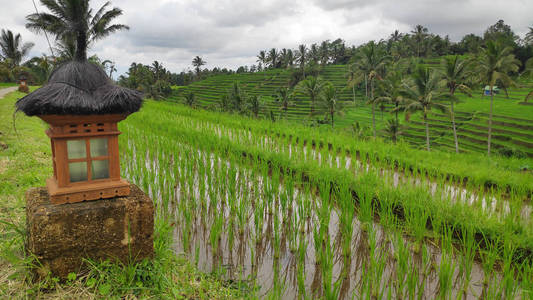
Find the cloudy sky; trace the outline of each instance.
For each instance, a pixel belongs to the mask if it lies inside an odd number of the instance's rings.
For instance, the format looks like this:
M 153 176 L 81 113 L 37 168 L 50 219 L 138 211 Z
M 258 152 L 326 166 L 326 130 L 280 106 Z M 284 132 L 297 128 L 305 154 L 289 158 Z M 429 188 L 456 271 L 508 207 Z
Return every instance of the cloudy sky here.
M 431 32 L 449 36 L 455 42 L 468 33 L 482 34 L 487 27 L 502 18 L 521 38 L 532 24 L 533 0 L 481 1 L 477 0 L 282 0 L 114 0 L 111 4 L 124 10 L 124 15 L 117 20 L 132 27 L 129 31 L 117 33 L 93 45 L 88 55 L 96 54 L 103 59 L 109 59 L 116 62 L 119 73 L 125 72 L 131 62 L 150 63 L 155 60 L 161 61 L 166 68 L 176 73 L 191 68 L 191 59 L 198 54 L 208 62 L 207 67 L 212 68 L 216 66 L 234 68 L 255 63 L 257 54 L 261 49 L 276 48 L 295 48 L 302 43 L 309 44 L 327 39 L 333 40 L 340 37 L 350 45 L 357 45 L 373 39 L 386 38 L 395 28 L 407 33 L 415 24 L 424 24 Z M 25 16 L 36 11 L 31 0 L 0 0 L 0 26 L 22 34 L 23 40 L 36 42 L 31 55 L 50 54 L 45 37 L 25 30 Z M 92 0 L 90 6 L 99 8 L 106 1 Z M 45 10 L 39 0 L 35 0 L 39 11 Z

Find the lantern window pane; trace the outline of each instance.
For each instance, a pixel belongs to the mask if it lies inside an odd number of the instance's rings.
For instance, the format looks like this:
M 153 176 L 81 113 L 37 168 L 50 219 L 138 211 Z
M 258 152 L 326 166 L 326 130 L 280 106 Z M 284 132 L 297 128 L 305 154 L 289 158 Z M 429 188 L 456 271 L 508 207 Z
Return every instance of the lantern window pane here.
M 90 139 L 90 147 L 91 157 L 107 156 L 108 154 L 108 139 L 106 138 L 97 138 L 93 139 Z
M 98 179 L 104 179 L 109 178 L 109 165 L 108 160 L 93 160 L 91 161 L 92 169 L 92 178 L 93 180 Z
M 67 140 L 67 145 L 68 159 L 74 159 L 85 158 L 86 156 L 86 145 L 85 140 Z
M 73 163 L 69 163 L 69 166 L 70 182 L 72 182 L 87 181 L 87 163 L 85 162 L 71 162 Z

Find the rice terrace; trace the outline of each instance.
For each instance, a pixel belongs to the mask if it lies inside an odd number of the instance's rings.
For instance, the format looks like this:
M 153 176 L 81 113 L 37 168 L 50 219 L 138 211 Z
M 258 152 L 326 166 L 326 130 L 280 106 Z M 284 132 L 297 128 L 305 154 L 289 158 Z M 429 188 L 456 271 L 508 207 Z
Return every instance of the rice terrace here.
M 458 9 L 472 17 L 441 15 L 423 16 L 433 10 L 456 10 L 442 0 L 431 4 L 343 1 L 285 3 L 276 1 L 203 3 L 154 1 L 151 8 L 138 1 L 115 3 L 84 0 L 45 0 L 8 5 L 13 15 L 0 12 L 0 299 L 533 299 L 533 23 L 524 16 L 533 6 L 517 0 L 491 4 L 461 3 Z M 368 20 L 358 22 L 348 15 L 362 16 L 364 10 Z

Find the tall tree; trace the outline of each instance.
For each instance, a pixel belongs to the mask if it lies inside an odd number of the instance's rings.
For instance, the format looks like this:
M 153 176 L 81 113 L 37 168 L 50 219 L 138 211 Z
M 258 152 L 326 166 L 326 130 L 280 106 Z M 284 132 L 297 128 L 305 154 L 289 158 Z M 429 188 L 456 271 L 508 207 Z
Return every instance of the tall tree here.
M 317 64 L 320 60 L 320 52 L 319 48 L 316 43 L 313 43 L 310 48 L 309 53 L 310 60 L 315 64 Z
M 322 65 L 326 65 L 328 62 L 330 53 L 329 46 L 329 41 L 327 40 L 322 42 L 319 49 L 320 55 L 320 60 Z
M 257 56 L 257 62 L 262 66 L 266 66 L 267 60 L 266 52 L 263 50 L 261 50 Z
M 298 91 L 306 95 L 310 98 L 310 116 L 313 116 L 315 114 L 315 110 L 316 102 L 318 98 L 324 87 L 325 83 L 320 77 L 308 76 L 307 78 L 299 83 L 296 88 Z
M 329 116 L 331 123 L 332 129 L 334 126 L 334 118 L 335 114 L 340 114 L 342 109 L 342 103 L 339 101 L 336 88 L 332 84 L 328 82 L 324 87 L 323 91 L 320 95 L 321 104 L 324 109 Z
M 399 135 L 403 133 L 402 129 L 404 128 L 403 127 L 397 119 L 389 119 L 385 125 L 383 132 L 386 136 L 390 137 L 394 144 L 396 144 Z
M 298 46 L 298 52 L 297 59 L 303 74 L 303 78 L 305 79 L 305 64 L 307 57 L 307 49 L 306 45 L 302 44 Z
M 436 108 L 442 111 L 446 111 L 447 107 L 443 104 L 438 102 L 439 99 L 443 99 L 446 95 L 442 88 L 442 81 L 437 72 L 430 69 L 418 66 L 413 76 L 413 80 L 412 84 L 408 85 L 404 91 L 404 95 L 408 102 L 405 109 L 409 112 L 421 111 L 426 129 L 426 147 L 427 151 L 430 151 L 429 125 L 427 117 L 432 108 Z
M 278 52 L 276 48 L 272 48 L 269 52 L 267 58 L 271 68 L 277 68 L 278 66 L 279 53 Z
M 425 40 L 428 35 L 428 29 L 422 25 L 418 24 L 414 28 L 411 32 L 411 33 L 416 44 L 417 57 L 420 57 L 421 52 L 423 44 Z
M 524 40 L 526 44 L 531 45 L 533 45 L 533 26 L 531 27 L 529 27 L 529 31 L 526 35 Z
M 468 78 L 473 75 L 468 73 L 468 62 L 456 55 L 457 56 L 445 57 L 441 63 L 444 70 L 443 74 L 445 83 L 449 93 L 450 107 L 450 114 L 456 152 L 457 154 L 459 152 L 459 148 L 456 128 L 454 112 L 454 103 L 458 101 L 458 98 L 454 95 L 457 90 L 470 94 L 470 90 L 466 83 Z
M 23 58 L 28 55 L 29 51 L 35 44 L 31 42 L 22 43 L 22 39 L 20 34 L 15 34 L 11 31 L 2 29 L 0 36 L 0 59 L 7 60 L 10 68 L 14 68 L 15 66 L 19 66 Z
M 259 114 L 264 104 L 261 98 L 261 96 L 255 95 L 252 96 L 250 96 L 247 100 L 246 106 L 248 110 L 249 111 L 250 111 L 255 118 L 259 118 Z
M 87 48 L 94 42 L 120 30 L 126 30 L 130 27 L 120 24 L 111 24 L 113 20 L 122 14 L 122 10 L 118 8 L 107 9 L 111 2 L 107 2 L 93 14 L 93 10 L 89 6 L 89 0 L 41 0 L 41 4 L 50 10 L 50 13 L 44 12 L 31 14 L 26 17 L 27 21 L 26 27 L 31 30 L 38 32 L 45 31 L 55 35 L 56 40 L 67 40 L 76 41 L 76 53 L 75 58 L 81 60 L 87 59 Z
M 506 87 L 514 83 L 509 75 L 509 73 L 518 71 L 520 63 L 512 53 L 512 48 L 508 46 L 507 47 L 498 42 L 489 39 L 486 46 L 477 58 L 477 73 L 480 78 L 480 82 L 489 86 L 490 90 L 490 100 L 488 132 L 487 149 L 487 153 L 490 157 L 491 151 L 492 125 L 493 107 L 493 91 L 495 85 L 503 83 Z
M 505 47 L 513 47 L 513 48 L 517 46 L 517 42 L 519 38 L 513 31 L 509 25 L 505 24 L 503 20 L 499 20 L 494 24 L 488 27 L 483 36 L 486 43 L 490 40 L 497 42 L 501 44 Z
M 352 91 L 353 101 L 355 105 L 356 100 L 355 91 L 355 87 L 361 82 L 357 66 L 358 65 L 354 63 L 352 64 L 347 65 L 345 73 L 345 77 L 347 77 L 348 83 L 347 81 L 347 85 Z
M 525 69 L 522 75 L 525 75 L 531 77 L 529 78 L 533 78 L 533 57 L 529 59 L 528 59 L 527 63 L 526 61 Z M 529 99 L 533 98 L 533 90 L 532 90 L 525 96 L 524 100 L 526 103 Z
M 365 78 L 365 89 L 370 91 L 370 97 L 367 101 L 372 104 L 373 135 L 375 139 L 376 136 L 375 112 L 374 85 L 375 80 L 381 78 L 381 74 L 385 68 L 385 64 L 392 58 L 386 54 L 374 41 L 371 41 L 362 47 L 357 55 L 357 60 L 356 62 L 360 75 Z
M 398 62 L 392 66 L 392 67 L 387 73 L 383 80 L 379 82 L 378 87 L 378 95 L 376 99 L 376 103 L 391 103 L 395 105 L 393 111 L 395 114 L 395 120 L 399 125 L 398 113 L 402 106 L 404 101 L 403 96 L 403 89 L 405 84 L 403 77 L 403 72 Z
M 199 76 L 201 69 L 199 68 L 207 63 L 201 58 L 201 57 L 197 56 L 193 58 L 192 63 L 192 64 L 195 68 L 195 69 L 197 76 Z
M 286 118 L 287 112 L 289 107 L 293 105 L 293 94 L 290 90 L 289 88 L 284 87 L 280 88 L 276 91 L 275 99 L 275 102 L 280 106 L 281 114 L 281 118 Z

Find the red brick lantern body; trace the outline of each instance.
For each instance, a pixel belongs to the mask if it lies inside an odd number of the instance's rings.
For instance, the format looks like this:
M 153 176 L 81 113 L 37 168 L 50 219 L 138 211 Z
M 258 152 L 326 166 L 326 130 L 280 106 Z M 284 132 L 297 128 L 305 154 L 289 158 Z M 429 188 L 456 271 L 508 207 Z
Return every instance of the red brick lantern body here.
M 120 133 L 117 128 L 117 123 L 126 118 L 127 115 L 115 114 L 105 115 L 44 115 L 38 116 L 49 124 L 50 128 L 46 131 L 51 140 L 54 176 L 47 180 L 47 187 L 51 202 L 55 204 L 71 203 L 89 200 L 94 200 L 119 196 L 128 196 L 130 192 L 129 183 L 120 177 L 120 171 L 118 137 Z

